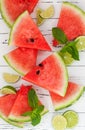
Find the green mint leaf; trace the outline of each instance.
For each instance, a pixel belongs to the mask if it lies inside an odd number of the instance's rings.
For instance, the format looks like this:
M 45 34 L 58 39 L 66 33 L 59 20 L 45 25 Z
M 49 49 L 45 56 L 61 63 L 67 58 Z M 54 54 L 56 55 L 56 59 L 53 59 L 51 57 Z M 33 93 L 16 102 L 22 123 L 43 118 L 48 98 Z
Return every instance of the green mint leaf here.
M 31 89 L 28 94 L 28 99 L 29 103 L 32 108 L 36 108 L 38 105 L 38 98 L 36 93 L 34 89 Z
M 39 113 L 39 114 L 44 110 L 44 106 L 42 105 L 39 106 L 33 110 L 35 113 Z
M 24 113 L 23 112 L 22 116 L 31 116 L 32 115 L 32 111 L 28 111 Z
M 41 119 L 41 115 L 38 113 L 33 112 L 31 116 L 32 125 L 34 126 L 40 123 Z
M 53 27 L 55 28 L 52 28 L 52 34 L 55 40 L 57 40 L 59 43 L 64 44 L 68 41 L 67 37 L 63 31 L 63 30 L 57 27 Z
M 79 53 L 76 46 L 77 41 L 70 41 L 72 42 L 68 42 L 60 51 L 62 54 L 66 52 L 70 53 L 73 59 L 78 60 L 79 60 Z

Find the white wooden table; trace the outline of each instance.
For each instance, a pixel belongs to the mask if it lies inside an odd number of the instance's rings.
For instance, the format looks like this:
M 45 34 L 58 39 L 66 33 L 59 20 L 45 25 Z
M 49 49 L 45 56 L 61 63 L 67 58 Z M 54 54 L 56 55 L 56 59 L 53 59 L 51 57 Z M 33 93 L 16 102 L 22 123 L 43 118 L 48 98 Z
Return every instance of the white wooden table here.
M 71 130 L 85 130 L 85 94 L 83 94 L 81 98 L 73 105 L 67 108 L 60 111 L 56 111 L 56 113 L 53 109 L 52 103 L 50 98 L 49 95 L 48 91 L 47 91 L 36 86 L 36 88 L 38 95 L 41 100 L 45 105 L 48 108 L 49 112 L 50 113 L 48 113 L 42 117 L 42 120 L 40 124 L 35 127 L 31 126 L 31 124 L 27 123 L 23 129 L 24 130 L 53 130 L 51 122 L 53 116 L 60 113 L 61 115 L 64 111 L 69 110 L 75 110 L 79 115 L 79 122 L 77 126 L 73 129 Z M 5 83 L 2 77 L 2 73 L 4 72 L 17 73 L 9 67 L 6 63 L 3 58 L 3 55 L 10 51 L 9 50 L 13 49 L 13 48 L 8 46 L 7 44 L 10 30 L 4 22 L 0 15 L 0 88 L 8 84 L 6 82 Z M 46 38 L 49 43 L 53 42 L 52 41 L 52 37 L 51 32 L 52 34 L 51 30 L 53 26 L 56 26 L 59 15 L 60 8 L 61 6 L 62 0 L 40 0 L 32 15 L 32 16 L 35 21 L 35 12 L 37 7 L 40 7 L 44 9 L 53 4 L 55 8 L 55 13 L 54 17 L 46 21 L 43 25 L 39 27 L 42 32 Z M 85 52 L 83 51 L 81 52 L 80 53 L 80 61 L 75 62 L 70 66 L 66 67 L 68 68 L 69 78 L 70 81 L 73 81 L 81 85 L 85 85 Z M 22 130 L 21 128 L 17 128 L 8 124 L 1 119 L 0 120 L 0 130 Z M 68 0 L 66 1 L 72 2 L 76 4 L 82 8 L 84 11 L 85 9 L 85 0 Z M 17 88 L 23 83 L 26 84 L 29 84 L 26 82 L 21 80 L 13 85 Z M 41 58 L 40 56 L 38 62 L 42 59 Z

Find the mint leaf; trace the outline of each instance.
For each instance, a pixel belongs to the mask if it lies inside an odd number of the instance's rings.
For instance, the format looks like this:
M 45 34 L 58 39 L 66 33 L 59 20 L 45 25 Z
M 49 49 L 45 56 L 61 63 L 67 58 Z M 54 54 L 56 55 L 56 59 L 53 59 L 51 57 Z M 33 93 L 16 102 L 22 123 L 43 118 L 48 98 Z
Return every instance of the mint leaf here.
M 39 113 L 39 114 L 44 110 L 44 106 L 42 105 L 41 105 L 36 108 L 34 110 L 35 113 Z
M 66 52 L 70 53 L 73 59 L 78 60 L 79 60 L 79 53 L 76 46 L 77 41 L 70 41 L 72 42 L 68 42 L 60 51 L 62 54 Z
M 32 108 L 36 108 L 38 105 L 38 98 L 34 89 L 31 89 L 28 94 L 28 97 L 29 103 Z
M 41 115 L 39 113 L 35 113 L 35 112 L 34 110 L 31 116 L 32 125 L 34 126 L 40 123 L 41 119 Z
M 23 112 L 22 116 L 31 116 L 32 115 L 32 111 L 28 111 L 24 113 Z
M 64 44 L 68 41 L 67 37 L 63 31 L 63 30 L 57 27 L 53 27 L 55 28 L 52 28 L 52 34 L 55 40 L 57 40 L 59 43 Z

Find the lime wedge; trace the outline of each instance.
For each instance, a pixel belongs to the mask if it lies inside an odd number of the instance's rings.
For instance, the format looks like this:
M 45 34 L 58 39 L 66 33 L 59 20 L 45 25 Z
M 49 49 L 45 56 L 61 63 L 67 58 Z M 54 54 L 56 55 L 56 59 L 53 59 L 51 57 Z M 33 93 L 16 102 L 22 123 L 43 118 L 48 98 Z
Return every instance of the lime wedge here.
M 36 16 L 37 20 L 36 18 L 37 22 L 37 24 L 39 27 L 42 23 L 43 25 L 43 23 L 45 19 L 44 19 L 39 15 L 44 11 L 40 8 L 38 8 L 36 12 Z
M 0 88 L 0 93 L 3 94 L 16 94 L 16 89 L 12 86 L 4 86 L 1 90 Z
M 67 121 L 67 128 L 72 128 L 76 126 L 78 122 L 78 115 L 75 111 L 69 110 L 70 111 L 66 111 L 63 115 L 65 117 Z
M 59 54 L 62 58 L 64 61 L 66 65 L 68 65 L 72 64 L 72 63 L 74 60 L 71 55 L 70 53 L 66 52 L 65 53 L 59 52 Z
M 3 73 L 3 77 L 6 82 L 9 83 L 13 83 L 17 82 L 20 78 L 20 76 L 18 75 L 7 73 Z
M 67 121 L 65 117 L 61 115 L 59 115 L 55 116 L 52 120 L 52 124 L 55 130 L 65 130 L 65 129 L 67 125 Z
M 78 41 L 76 45 L 77 49 L 80 51 L 81 50 L 85 50 L 85 36 L 80 36 L 76 38 L 75 41 Z
M 41 13 L 40 14 L 41 17 L 44 18 L 49 18 L 53 16 L 54 14 L 54 6 L 52 4 L 51 6 L 46 9 L 46 10 Z

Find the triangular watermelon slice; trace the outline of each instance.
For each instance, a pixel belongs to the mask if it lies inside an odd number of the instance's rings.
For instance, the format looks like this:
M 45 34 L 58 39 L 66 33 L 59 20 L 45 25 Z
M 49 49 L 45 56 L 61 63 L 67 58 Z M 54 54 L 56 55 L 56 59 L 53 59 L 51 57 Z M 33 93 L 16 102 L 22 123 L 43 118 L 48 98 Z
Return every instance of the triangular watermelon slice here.
M 62 29 L 65 33 L 67 36 L 68 40 L 72 40 L 79 36 L 84 35 L 85 35 L 85 14 L 83 10 L 78 7 L 78 6 L 73 4 L 69 2 L 63 2 L 62 5 L 60 14 L 59 19 L 57 26 L 58 27 Z M 53 45 L 55 46 L 59 43 L 58 42 L 57 43 L 54 39 L 53 41 Z
M 17 48 L 15 49 L 8 53 L 9 54 L 4 55 L 4 58 L 9 65 L 15 70 L 19 73 L 23 75 L 27 73 L 29 71 L 36 65 L 37 53 L 38 51 L 34 49 L 24 48 Z
M 30 89 L 31 91 L 32 86 L 26 86 L 22 85 L 19 91 L 17 98 L 14 103 L 12 108 L 8 117 L 10 120 L 22 122 L 27 122 L 31 120 L 29 116 L 22 116 L 22 114 L 28 111 L 32 111 L 32 109 L 29 104 L 28 99 L 28 93 Z M 43 114 L 47 113 L 48 110 L 45 108 L 42 113 Z
M 71 82 L 69 82 L 68 85 L 67 91 L 64 97 L 61 96 L 57 94 L 50 92 L 51 97 L 52 99 L 53 105 L 55 110 L 59 110 L 67 107 L 71 105 L 76 101 L 77 101 L 84 91 L 84 87 L 80 87 L 78 84 Z
M 14 45 L 20 47 L 32 48 L 42 50 L 46 50 L 50 51 L 51 49 L 44 37 L 41 33 L 34 21 L 33 21 L 31 17 L 27 11 L 24 12 L 24 13 L 20 15 L 14 24 L 12 28 L 9 40 L 9 45 Z
M 32 12 L 34 8 L 38 2 L 38 0 L 0 0 L 1 8 L 0 7 L 2 15 L 4 19 L 9 26 L 12 26 L 13 23 L 17 18 L 20 14 L 27 10 L 28 10 L 29 13 L 33 13 Z
M 68 77 L 67 70 L 63 61 L 59 55 L 56 52 L 54 53 L 53 54 L 49 56 L 37 66 L 33 68 L 30 72 L 26 74 L 23 78 L 24 79 L 27 81 L 31 82 L 50 91 L 57 93 L 62 96 L 64 96 L 66 92 L 68 81 Z
M 11 124 L 18 127 L 23 127 L 23 124 L 18 122 L 14 122 L 8 119 L 8 116 L 13 105 L 17 97 L 17 94 L 8 94 L 10 95 L 1 96 L 0 99 L 0 117 L 10 124 Z

